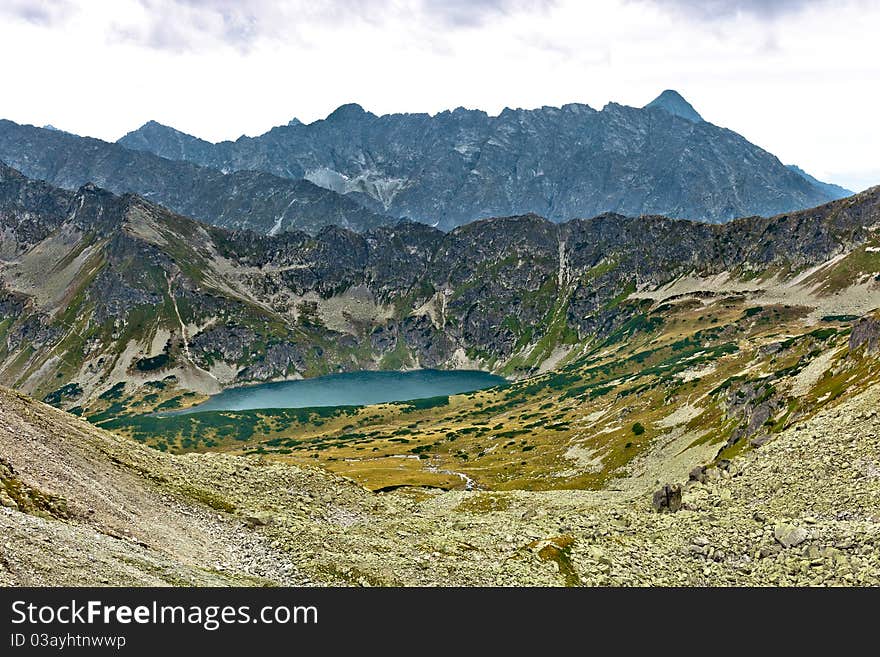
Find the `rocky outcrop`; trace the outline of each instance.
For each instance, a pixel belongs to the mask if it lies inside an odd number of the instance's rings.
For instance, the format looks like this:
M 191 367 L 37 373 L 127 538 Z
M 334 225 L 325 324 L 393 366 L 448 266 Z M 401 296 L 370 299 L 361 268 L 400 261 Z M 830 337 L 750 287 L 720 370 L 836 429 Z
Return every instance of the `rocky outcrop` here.
M 660 489 L 654 492 L 652 499 L 652 503 L 655 511 L 659 513 L 674 513 L 680 510 L 682 505 L 682 487 L 678 484 L 666 484 Z
M 849 348 L 850 352 L 855 352 L 863 348 L 866 354 L 872 354 L 880 351 L 880 319 L 872 316 L 860 318 L 853 326 L 849 341 Z

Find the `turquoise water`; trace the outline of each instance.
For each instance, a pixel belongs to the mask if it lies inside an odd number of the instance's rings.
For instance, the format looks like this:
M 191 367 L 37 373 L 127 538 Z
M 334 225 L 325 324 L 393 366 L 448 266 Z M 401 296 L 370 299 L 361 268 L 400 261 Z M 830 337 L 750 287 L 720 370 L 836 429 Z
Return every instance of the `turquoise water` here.
M 393 371 L 363 371 L 330 375 L 309 379 L 261 384 L 227 389 L 199 405 L 178 413 L 189 413 L 213 410 L 243 410 L 269 408 L 290 408 L 373 404 L 394 401 L 404 401 L 473 391 L 507 384 L 503 377 L 476 370 L 436 370 L 427 369 L 403 372 Z

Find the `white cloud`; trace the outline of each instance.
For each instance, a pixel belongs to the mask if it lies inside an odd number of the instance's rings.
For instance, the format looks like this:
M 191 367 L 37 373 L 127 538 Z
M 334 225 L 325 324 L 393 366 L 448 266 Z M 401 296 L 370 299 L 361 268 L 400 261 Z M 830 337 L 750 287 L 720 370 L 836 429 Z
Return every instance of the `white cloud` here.
M 665 88 L 679 89 L 706 119 L 729 128 L 818 177 L 856 188 L 880 182 L 880 136 L 873 127 L 880 94 L 880 43 L 875 34 L 880 8 L 872 2 L 776 2 L 770 7 L 755 0 L 715 0 L 713 13 L 691 0 L 623 0 L 590 4 L 575 0 L 339 0 L 335 2 L 200 0 L 74 0 L 36 3 L 41 12 L 27 14 L 28 3 L 12 0 L 0 11 L 14 20 L 0 20 L 0 55 L 6 63 L 0 117 L 36 124 L 49 123 L 71 131 L 113 140 L 151 118 L 212 140 L 260 133 L 295 116 L 306 122 L 323 117 L 342 103 L 353 101 L 374 112 L 437 111 L 462 105 L 498 112 L 505 106 L 533 107 L 579 101 L 599 108 L 609 101 L 642 106 Z
M 69 17 L 75 8 L 71 0 L 4 0 L 0 7 L 0 16 L 15 21 L 21 21 L 37 25 L 51 26 L 61 23 Z
M 311 0 L 189 0 L 136 0 L 139 11 L 111 26 L 111 39 L 136 43 L 149 48 L 179 52 L 192 52 L 225 45 L 247 52 L 268 41 L 305 43 L 308 32 L 316 27 L 354 27 L 360 29 L 366 24 L 380 25 L 390 20 L 400 20 L 432 23 L 437 31 L 482 27 L 488 22 L 519 13 L 541 12 L 553 6 L 557 0 L 338 0 L 315 3 Z
M 653 2 L 661 7 L 680 12 L 691 17 L 709 21 L 724 20 L 736 15 L 750 15 L 767 19 L 771 19 L 801 11 L 811 4 L 827 3 L 831 0 L 632 0 L 638 2 Z

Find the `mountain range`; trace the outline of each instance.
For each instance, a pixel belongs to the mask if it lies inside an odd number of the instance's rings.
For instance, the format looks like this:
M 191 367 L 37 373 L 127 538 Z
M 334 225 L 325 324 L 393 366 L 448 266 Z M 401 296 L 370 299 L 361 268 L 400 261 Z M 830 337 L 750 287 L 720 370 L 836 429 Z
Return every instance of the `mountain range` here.
M 858 585 L 878 583 L 880 338 L 880 186 L 835 200 L 847 190 L 823 183 L 705 120 L 677 93 L 668 91 L 644 108 L 571 106 L 488 115 L 474 111 L 377 117 L 350 105 L 307 127 L 297 121 L 257 138 L 212 145 L 152 123 L 116 145 L 51 129 L 0 123 L 0 247 L 0 584 L 351 585 Z M 461 394 L 360 406 L 203 410 L 196 405 L 229 387 L 362 370 L 477 369 L 505 376 L 504 385 Z M 736 207 L 790 208 L 731 219 Z M 545 181 L 533 186 L 528 168 L 541 166 Z M 462 178 L 462 157 L 483 183 Z M 687 205 L 704 220 L 675 219 Z
M 0 160 L 34 178 L 44 180 L 63 188 L 74 189 L 91 182 L 118 193 L 135 193 L 171 208 L 180 213 L 220 226 L 270 233 L 291 229 L 315 231 L 329 224 L 363 230 L 389 222 L 388 217 L 367 209 L 357 202 L 305 180 L 293 180 L 255 171 L 241 171 L 230 174 L 184 162 L 173 161 L 144 152 L 129 150 L 121 146 L 52 129 L 24 126 L 0 119 Z
M 733 132 L 706 122 L 679 93 L 669 90 L 641 109 L 609 103 L 600 112 L 582 103 L 528 110 L 506 109 L 497 116 L 462 108 L 437 114 L 396 114 L 377 116 L 352 103 L 340 107 L 326 118 L 307 125 L 295 120 L 261 135 L 213 144 L 151 121 L 117 142 L 127 147 L 226 171 L 258 170 L 293 179 L 303 178 L 356 199 L 377 211 L 422 222 L 447 230 L 479 218 L 534 213 L 559 221 L 613 212 L 628 215 L 654 214 L 716 222 L 749 215 L 770 215 L 810 207 L 848 194 L 788 168 L 775 157 Z
M 462 108 L 433 116 L 400 114 L 377 117 L 354 105 L 342 106 L 325 120 L 306 125 L 294 120 L 259 137 L 212 144 L 151 122 L 114 144 L 55 130 L 0 121 L 0 159 L 30 177 L 72 190 L 90 181 L 116 193 L 135 193 L 185 215 L 222 227 L 268 233 L 292 230 L 316 232 L 328 224 L 362 231 L 406 217 L 447 230 L 475 219 L 533 212 L 557 221 L 612 212 L 629 215 L 658 214 L 720 223 L 738 216 L 767 215 L 809 207 L 851 194 L 846 189 L 819 181 L 795 166 L 784 167 L 776 158 L 732 132 L 706 122 L 677 92 L 667 91 L 642 109 L 610 104 L 600 112 L 578 104 L 529 110 L 506 110 L 496 117 Z
M 688 459 L 661 460 L 671 476 L 697 458 L 724 457 L 764 442 L 777 430 L 819 411 L 841 394 L 851 395 L 876 379 L 876 359 L 865 357 L 880 339 L 880 326 L 869 314 L 880 306 L 880 187 L 812 209 L 765 218 L 750 217 L 718 225 L 655 216 L 629 217 L 611 214 L 556 224 L 535 214 L 475 221 L 446 233 L 416 221 L 358 232 L 329 225 L 317 233 L 229 231 L 184 217 L 133 194 L 115 195 L 90 184 L 68 192 L 4 167 L 0 169 L 0 381 L 140 441 L 171 451 L 224 447 L 312 460 L 375 489 L 411 483 L 447 488 L 457 485 L 459 473 L 488 488 L 604 487 L 665 434 L 669 399 L 687 400 Z M 154 413 L 189 405 L 228 386 L 356 370 L 413 368 L 476 368 L 506 375 L 511 386 L 427 405 L 326 411 L 210 412 L 161 418 Z M 496 441 L 520 434 L 531 452 L 489 449 Z M 567 466 L 583 448 L 606 454 L 593 465 Z M 403 436 L 406 453 L 427 456 L 397 469 Z M 375 447 L 372 458 L 361 459 L 362 442 Z M 580 430 L 584 414 L 592 414 L 593 430 Z M 458 439 L 443 443 L 431 438 L 437 431 Z M 434 428 L 413 435 L 420 421 Z

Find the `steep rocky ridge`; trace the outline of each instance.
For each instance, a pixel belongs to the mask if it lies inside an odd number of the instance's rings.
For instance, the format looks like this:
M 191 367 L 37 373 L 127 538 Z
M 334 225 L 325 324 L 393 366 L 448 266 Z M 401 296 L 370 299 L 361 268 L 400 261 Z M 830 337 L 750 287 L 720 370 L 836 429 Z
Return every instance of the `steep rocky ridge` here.
M 307 125 L 297 122 L 274 128 L 262 136 L 212 144 L 151 121 L 118 141 L 127 147 L 225 170 L 258 170 L 289 178 L 305 178 L 330 189 L 351 195 L 396 217 L 409 217 L 447 230 L 478 218 L 536 213 L 557 221 L 614 212 L 627 215 L 654 214 L 718 222 L 752 214 L 771 215 L 814 206 L 839 196 L 782 165 L 778 159 L 733 132 L 704 121 L 678 93 L 668 91 L 642 109 L 610 103 L 600 111 L 579 103 L 530 110 L 506 109 L 497 116 L 462 108 L 435 114 L 396 114 L 377 116 L 354 104 L 342 105 L 325 119 Z
M 234 228 L 245 228 L 264 233 L 274 233 L 294 229 L 314 232 L 328 224 L 363 230 L 390 222 L 389 218 L 365 208 L 357 202 L 305 180 L 293 180 L 255 171 L 237 171 L 229 174 L 184 162 L 176 162 L 142 151 L 129 150 L 119 145 L 56 131 L 0 120 L 0 160 L 33 178 L 45 180 L 60 188 L 75 189 L 90 182 L 117 193 L 132 192 L 184 214 L 212 224 Z
M 852 195 L 852 191 L 835 184 L 827 183 L 821 181 L 812 176 L 796 165 L 785 165 L 791 170 L 797 173 L 815 185 L 822 188 L 833 198 L 841 198 Z

